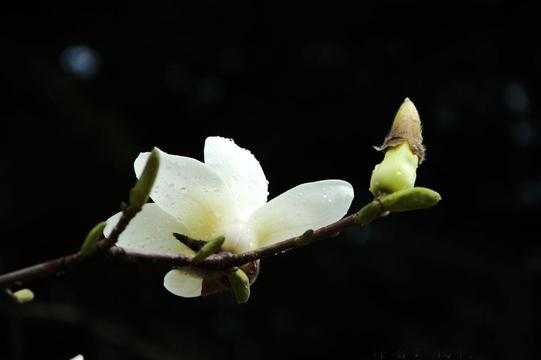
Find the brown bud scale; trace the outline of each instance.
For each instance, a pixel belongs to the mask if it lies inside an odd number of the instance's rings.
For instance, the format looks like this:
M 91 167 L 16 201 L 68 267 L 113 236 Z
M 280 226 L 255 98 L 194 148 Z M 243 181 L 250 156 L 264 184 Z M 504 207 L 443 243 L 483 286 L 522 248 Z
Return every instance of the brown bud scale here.
M 407 142 L 411 150 L 419 159 L 419 164 L 425 159 L 425 149 L 423 142 L 421 123 L 418 112 L 412 101 L 406 98 L 400 107 L 395 117 L 390 131 L 381 146 L 375 148 L 380 151 L 384 151 L 389 148 L 397 146 Z

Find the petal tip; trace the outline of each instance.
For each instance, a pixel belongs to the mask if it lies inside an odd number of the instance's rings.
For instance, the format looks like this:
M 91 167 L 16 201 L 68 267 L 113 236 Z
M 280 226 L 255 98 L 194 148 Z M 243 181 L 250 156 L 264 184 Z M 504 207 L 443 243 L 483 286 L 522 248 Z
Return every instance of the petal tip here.
M 164 278 L 163 284 L 166 289 L 173 294 L 182 297 L 188 298 L 192 298 L 201 296 L 202 292 L 202 287 L 203 279 L 190 274 L 183 270 L 177 269 L 173 269 L 166 274 Z

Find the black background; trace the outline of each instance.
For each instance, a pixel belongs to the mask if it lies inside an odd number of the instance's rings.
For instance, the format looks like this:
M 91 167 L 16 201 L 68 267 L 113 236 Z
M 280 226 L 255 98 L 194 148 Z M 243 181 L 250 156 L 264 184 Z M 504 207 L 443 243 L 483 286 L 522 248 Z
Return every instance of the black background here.
M 3 9 L 0 17 L 1 133 L 0 177 L 1 201 L 0 271 L 4 272 L 77 250 L 89 227 L 115 213 L 134 181 L 132 165 L 137 154 L 157 146 L 168 152 L 202 159 L 204 138 L 213 134 L 232 138 L 258 157 L 270 182 L 271 198 L 300 183 L 328 178 L 347 179 L 356 189 L 352 212 L 370 200 L 368 185 L 371 170 L 382 156 L 370 147 L 381 142 L 397 109 L 406 95 L 415 102 L 423 120 L 428 159 L 418 170 L 418 184 L 438 190 L 444 199 L 435 209 L 389 216 L 366 228 L 350 229 L 336 238 L 265 261 L 248 305 L 238 306 L 230 293 L 201 299 L 176 298 L 162 287 L 163 268 L 102 262 L 66 276 L 30 283 L 37 297 L 32 304 L 15 306 L 6 297 L 0 304 L 0 359 L 67 359 L 82 352 L 86 359 L 265 359 L 288 358 L 419 359 L 538 359 L 541 252 L 538 231 L 541 179 L 538 136 L 541 57 L 534 3 L 487 1 L 460 3 L 379 1 L 351 3 L 204 2 L 166 1 L 122 6 L 89 4 L 84 8 L 66 8 L 49 2 L 30 9 Z M 92 48 L 99 60 L 92 75 L 82 76 L 65 65 L 66 49 L 79 46 Z

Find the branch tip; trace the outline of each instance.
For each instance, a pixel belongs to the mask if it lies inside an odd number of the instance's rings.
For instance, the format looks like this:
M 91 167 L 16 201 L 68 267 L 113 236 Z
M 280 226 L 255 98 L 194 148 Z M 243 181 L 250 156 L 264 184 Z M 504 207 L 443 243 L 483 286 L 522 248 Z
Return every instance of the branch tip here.
M 208 242 L 206 241 L 194 239 L 193 239 L 185 235 L 178 233 L 173 233 L 173 236 L 183 244 L 185 245 L 192 250 L 197 252 L 198 251 Z

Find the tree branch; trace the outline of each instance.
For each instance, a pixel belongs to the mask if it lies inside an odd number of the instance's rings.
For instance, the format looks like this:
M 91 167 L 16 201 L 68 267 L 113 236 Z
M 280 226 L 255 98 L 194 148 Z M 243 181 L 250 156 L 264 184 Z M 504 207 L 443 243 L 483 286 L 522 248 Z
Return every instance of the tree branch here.
M 121 233 L 124 231 L 130 222 L 141 209 L 136 207 L 131 207 L 124 210 L 117 224 L 112 231 L 108 238 L 102 240 L 96 243 L 96 247 L 92 253 L 88 255 L 84 255 L 80 252 L 75 253 L 60 257 L 56 259 L 44 262 L 5 274 L 0 275 L 0 289 L 4 289 L 40 278 L 58 275 L 90 262 L 94 259 L 111 251 Z
M 179 254 L 149 253 L 114 246 L 119 236 L 140 209 L 128 208 L 123 213 L 117 224 L 107 239 L 100 240 L 96 246 L 96 250 L 92 255 L 84 256 L 79 252 L 8 273 L 0 275 L 0 288 L 8 288 L 14 285 L 20 285 L 39 278 L 53 276 L 73 270 L 89 262 L 100 255 L 115 260 L 138 263 L 149 263 L 160 264 L 172 267 L 178 267 L 187 266 L 216 271 L 228 269 L 306 245 L 307 243 L 329 237 L 342 231 L 346 228 L 358 223 L 358 213 L 350 215 L 336 222 L 316 230 L 308 240 L 300 236 L 288 239 L 250 251 L 238 254 L 223 252 L 211 255 L 202 261 L 195 264 L 192 256 Z
M 107 255 L 112 258 L 124 261 L 137 263 L 148 262 L 166 265 L 173 267 L 177 267 L 188 266 L 211 270 L 225 270 L 233 267 L 237 267 L 253 261 L 291 250 L 305 245 L 302 235 L 300 236 L 291 238 L 250 251 L 238 254 L 234 254 L 227 252 L 223 252 L 211 255 L 204 260 L 197 263 L 193 262 L 193 257 L 181 254 L 153 253 L 144 252 L 127 248 L 115 247 L 111 248 Z M 324 239 L 342 231 L 346 228 L 357 223 L 356 218 L 358 214 L 353 214 L 336 222 L 316 230 L 309 242 Z M 0 278 L 0 287 L 1 285 L 1 276 Z

